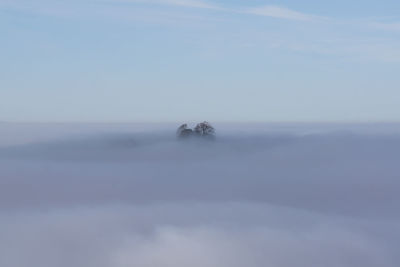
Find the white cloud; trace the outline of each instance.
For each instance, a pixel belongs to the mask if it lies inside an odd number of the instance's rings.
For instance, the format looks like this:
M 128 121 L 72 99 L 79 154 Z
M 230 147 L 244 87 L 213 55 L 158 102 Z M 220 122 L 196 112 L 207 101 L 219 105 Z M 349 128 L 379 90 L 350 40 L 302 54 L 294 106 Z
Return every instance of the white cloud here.
M 194 0 L 159 0 L 156 2 L 164 3 L 172 5 L 183 6 L 187 7 L 200 8 L 206 8 L 211 9 L 216 8 L 216 6 L 202 1 Z
M 261 6 L 263 7 L 249 8 L 244 11 L 246 13 L 276 18 L 293 20 L 304 21 L 309 21 L 314 20 L 319 17 L 316 16 L 303 13 L 289 9 L 284 7 L 274 6 Z
M 177 6 L 193 8 L 212 9 L 216 9 L 218 8 L 217 6 L 204 1 L 196 0 L 117 0 L 117 2 L 123 2 L 144 3 L 155 4 L 168 5 Z

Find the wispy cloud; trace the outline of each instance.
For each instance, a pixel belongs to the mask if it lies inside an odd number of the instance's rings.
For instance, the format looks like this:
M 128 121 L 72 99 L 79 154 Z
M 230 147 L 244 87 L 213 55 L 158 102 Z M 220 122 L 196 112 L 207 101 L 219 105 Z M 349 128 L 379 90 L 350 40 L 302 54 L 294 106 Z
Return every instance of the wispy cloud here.
M 271 17 L 275 18 L 292 20 L 305 21 L 310 21 L 318 18 L 320 17 L 312 15 L 304 13 L 303 13 L 283 7 L 278 6 L 274 6 L 268 5 L 270 6 L 265 6 L 252 8 L 248 8 L 244 10 L 244 13 L 246 13 L 263 16 Z
M 211 3 L 199 0 L 116 0 L 116 2 L 122 2 L 143 3 L 154 4 L 167 5 L 178 6 L 191 8 L 212 9 L 219 9 L 219 7 Z
M 370 23 L 370 25 L 373 28 L 381 30 L 392 31 L 399 31 L 400 33 L 400 22 L 390 23 L 376 22 Z
M 396 22 L 396 18 L 360 18 L 346 19 L 324 16 L 302 12 L 282 6 L 273 5 L 251 6 L 244 4 L 239 7 L 221 3 L 211 0 L 78 0 L 64 1 L 42 0 L 33 1 L 27 0 L 0 0 L 0 9 L 20 10 L 26 13 L 31 13 L 41 16 L 68 18 L 78 18 L 121 21 L 128 23 L 153 23 L 178 27 L 193 27 L 213 25 L 222 21 L 221 17 L 226 18 L 244 25 L 248 22 L 242 15 L 265 17 L 268 24 L 268 18 L 274 18 L 278 20 L 291 22 L 276 33 L 269 29 L 268 36 L 275 38 L 267 40 L 272 48 L 285 48 L 290 50 L 311 52 L 320 54 L 335 55 L 341 55 L 353 58 L 364 58 L 387 62 L 400 62 L 400 53 L 398 37 L 400 30 L 400 22 Z M 256 34 L 251 34 L 243 43 L 247 46 L 258 46 L 261 50 L 265 43 L 259 40 L 260 36 L 264 36 L 267 31 L 263 28 Z M 312 27 L 308 27 L 299 38 L 293 38 L 294 32 L 292 26 L 298 23 L 309 23 L 312 22 Z M 230 16 L 218 16 L 215 11 L 220 12 Z M 263 24 L 259 22 L 254 25 L 254 29 Z M 220 23 L 225 27 L 232 27 L 227 23 Z M 381 33 L 386 35 L 380 38 L 376 35 Z M 237 41 L 236 37 L 231 39 L 233 44 Z M 226 30 L 221 35 L 227 38 Z M 345 40 L 331 42 L 331 39 Z M 245 40 L 241 36 L 239 40 Z

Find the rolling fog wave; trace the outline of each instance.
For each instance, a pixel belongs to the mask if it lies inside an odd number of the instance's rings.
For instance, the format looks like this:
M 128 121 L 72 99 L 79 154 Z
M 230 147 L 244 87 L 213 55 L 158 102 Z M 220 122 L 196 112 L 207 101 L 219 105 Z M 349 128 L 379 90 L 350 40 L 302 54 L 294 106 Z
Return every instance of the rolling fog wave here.
M 0 158 L 7 159 L 25 159 L 30 160 L 49 159 L 68 160 L 73 161 L 90 160 L 94 161 L 99 160 L 116 161 L 125 160 L 156 159 L 160 160 L 183 159 L 198 159 L 203 156 L 210 158 L 217 156 L 227 156 L 234 155 L 238 153 L 252 153 L 260 150 L 272 148 L 296 141 L 296 136 L 292 135 L 280 135 L 246 136 L 242 137 L 234 136 L 224 136 L 214 140 L 190 139 L 192 140 L 180 140 L 170 133 L 148 133 L 144 134 L 121 134 L 95 135 L 77 138 L 78 137 L 54 141 L 33 143 L 0 147 Z

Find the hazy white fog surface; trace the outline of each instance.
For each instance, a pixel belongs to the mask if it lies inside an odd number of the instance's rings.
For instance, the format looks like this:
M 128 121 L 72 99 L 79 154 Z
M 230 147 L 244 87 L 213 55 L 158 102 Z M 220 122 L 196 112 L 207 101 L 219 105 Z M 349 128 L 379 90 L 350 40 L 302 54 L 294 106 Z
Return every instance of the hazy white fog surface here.
M 175 137 L 176 124 L 22 124 L 0 123 L 0 266 L 15 267 L 35 266 L 46 267 L 188 267 L 276 267 L 308 267 L 312 266 L 347 267 L 400 267 L 399 245 L 400 241 L 400 124 L 341 125 L 337 124 L 215 124 L 218 138 L 214 141 L 178 141 Z

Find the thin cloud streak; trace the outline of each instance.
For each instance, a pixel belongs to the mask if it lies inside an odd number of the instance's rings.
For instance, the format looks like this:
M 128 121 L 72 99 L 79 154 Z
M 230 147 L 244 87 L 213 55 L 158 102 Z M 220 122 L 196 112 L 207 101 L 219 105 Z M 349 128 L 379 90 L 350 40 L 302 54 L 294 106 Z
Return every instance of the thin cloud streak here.
M 158 6 L 171 6 L 195 9 L 201 9 L 216 10 L 236 14 L 247 14 L 261 16 L 287 20 L 302 21 L 336 21 L 335 19 L 301 12 L 283 6 L 271 5 L 252 7 L 244 6 L 237 8 L 231 8 L 214 4 L 208 1 L 196 0 L 104 0 L 82 1 L 81 2 L 73 1 L 66 3 L 47 1 L 38 1 L 32 2 L 23 0 L 18 2 L 4 0 L 0 2 L 0 8 L 2 8 L 28 11 L 29 10 L 34 13 L 41 13 L 47 16 L 50 12 L 53 15 L 62 14 L 63 17 L 66 11 L 67 10 L 72 8 L 75 10 L 82 7 L 82 5 L 89 5 L 91 11 L 95 13 L 96 10 L 101 10 L 105 7 L 101 4 L 107 4 L 108 8 L 114 9 L 109 5 L 121 3 L 133 4 L 146 4 Z M 387 24 L 371 22 L 370 25 L 374 25 L 374 27 L 381 27 L 387 29 L 400 29 L 400 24 Z
M 118 0 L 112 2 L 116 2 L 135 3 L 151 4 L 166 5 L 185 7 L 191 8 L 208 9 L 221 9 L 217 6 L 204 1 L 194 0 Z
M 284 7 L 276 6 L 261 6 L 263 7 L 259 7 L 244 9 L 243 12 L 246 13 L 256 15 L 271 17 L 275 18 L 292 20 L 305 21 L 310 21 L 314 20 L 319 17 L 316 16 L 303 13 L 289 9 Z

